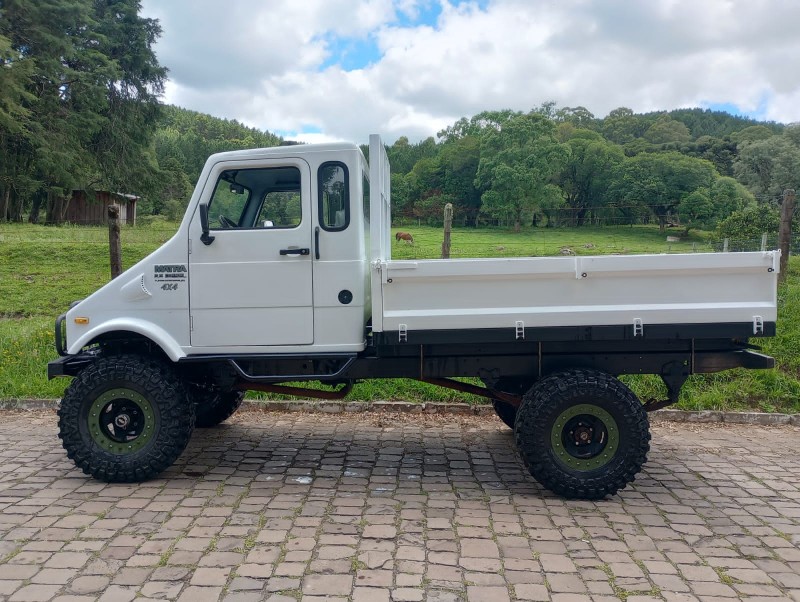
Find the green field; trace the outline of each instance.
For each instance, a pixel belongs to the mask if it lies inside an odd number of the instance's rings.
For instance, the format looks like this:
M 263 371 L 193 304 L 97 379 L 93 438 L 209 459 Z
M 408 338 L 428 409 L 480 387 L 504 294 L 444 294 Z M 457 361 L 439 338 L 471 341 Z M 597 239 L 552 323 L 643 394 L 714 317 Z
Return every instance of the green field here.
M 22 225 L 0 225 L 0 399 L 60 397 L 67 380 L 46 381 L 46 362 L 56 357 L 52 341 L 53 319 L 75 300 L 86 296 L 109 279 L 107 229 L 98 227 L 53 227 Z M 679 407 L 686 409 L 755 409 L 763 411 L 800 412 L 800 285 L 800 261 L 791 261 L 788 282 L 780 288 L 778 337 L 763 340 L 765 352 L 777 357 L 779 369 L 771 371 L 736 370 L 714 375 L 693 376 L 684 388 Z M 669 244 L 655 226 L 567 229 L 535 229 L 514 233 L 501 229 L 455 229 L 452 236 L 451 257 L 463 257 L 559 255 L 566 249 L 575 254 L 702 252 L 711 250 L 710 236 L 701 232 L 683 241 Z M 463 401 L 480 404 L 481 399 L 405 379 L 358 383 L 347 399 L 361 400 Z M 124 267 L 129 267 L 171 237 L 177 226 L 158 222 L 150 227 L 124 228 L 122 234 Z M 414 244 L 392 242 L 394 258 L 438 258 L 442 239 L 441 229 L 413 226 L 402 227 L 415 236 Z M 624 378 L 643 399 L 665 396 L 663 388 L 657 377 L 628 377 Z

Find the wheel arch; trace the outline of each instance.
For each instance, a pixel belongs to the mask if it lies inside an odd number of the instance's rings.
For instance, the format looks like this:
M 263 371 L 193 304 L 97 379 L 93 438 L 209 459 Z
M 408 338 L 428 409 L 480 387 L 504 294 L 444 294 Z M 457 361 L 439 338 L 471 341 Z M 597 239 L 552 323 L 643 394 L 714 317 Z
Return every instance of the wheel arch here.
M 121 344 L 146 347 L 149 352 L 154 346 L 167 357 L 170 361 L 174 362 L 186 356 L 182 348 L 166 330 L 156 324 L 142 320 L 110 320 L 84 333 L 74 342 L 70 344 L 67 350 L 68 354 L 78 354 L 85 346 L 115 342 Z

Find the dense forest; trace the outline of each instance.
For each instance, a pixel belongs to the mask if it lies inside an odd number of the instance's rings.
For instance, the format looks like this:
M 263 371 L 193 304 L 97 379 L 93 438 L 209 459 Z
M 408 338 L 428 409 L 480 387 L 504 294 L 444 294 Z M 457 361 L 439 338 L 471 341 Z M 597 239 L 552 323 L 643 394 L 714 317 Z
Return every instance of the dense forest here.
M 388 149 L 393 169 L 393 202 L 398 214 L 429 220 L 438 218 L 445 203 L 452 202 L 463 224 L 503 222 L 518 230 L 524 225 L 551 227 L 617 223 L 658 223 L 662 228 L 677 223 L 689 227 L 710 227 L 733 212 L 761 204 L 774 206 L 784 188 L 795 186 L 800 176 L 800 128 L 760 122 L 700 108 L 638 114 L 627 108 L 619 108 L 599 119 L 583 107 L 561 108 L 549 102 L 529 112 L 489 111 L 461 120 L 437 133 L 438 142 L 430 138 L 414 145 L 402 137 Z
M 639 114 L 622 106 L 601 119 L 582 107 L 559 107 L 550 101 L 527 112 L 507 110 L 486 111 L 457 121 L 434 136 L 415 143 L 402 136 L 387 148 L 392 166 L 393 201 L 396 218 L 437 224 L 447 202 L 455 206 L 456 223 L 466 226 L 499 225 L 511 228 L 650 223 L 684 228 L 712 228 L 725 221 L 729 228 L 776 228 L 776 208 L 783 190 L 800 186 L 800 126 L 755 121 L 718 111 L 687 109 Z M 151 49 L 161 32 L 157 21 L 140 17 L 140 0 L 2 0 L 0 12 L 0 221 L 62 223 L 72 190 L 105 190 L 140 195 L 140 214 L 176 219 L 182 212 L 207 155 L 219 151 L 287 144 L 280 137 L 238 123 L 159 103 L 167 73 Z

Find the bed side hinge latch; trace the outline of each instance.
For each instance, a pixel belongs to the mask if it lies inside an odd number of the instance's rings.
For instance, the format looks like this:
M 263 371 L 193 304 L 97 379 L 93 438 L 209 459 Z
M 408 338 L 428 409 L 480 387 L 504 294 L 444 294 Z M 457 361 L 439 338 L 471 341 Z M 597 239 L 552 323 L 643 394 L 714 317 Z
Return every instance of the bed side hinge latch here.
M 407 325 L 405 324 L 399 324 L 398 333 L 399 338 L 399 342 L 407 342 L 408 338 L 407 337 Z
M 641 318 L 634 318 L 633 323 L 633 337 L 639 337 L 643 336 L 643 323 Z
M 762 316 L 757 315 L 753 317 L 753 335 L 760 334 L 764 334 L 764 321 Z
M 519 320 L 515 322 L 515 340 L 525 340 L 525 328 L 524 321 Z

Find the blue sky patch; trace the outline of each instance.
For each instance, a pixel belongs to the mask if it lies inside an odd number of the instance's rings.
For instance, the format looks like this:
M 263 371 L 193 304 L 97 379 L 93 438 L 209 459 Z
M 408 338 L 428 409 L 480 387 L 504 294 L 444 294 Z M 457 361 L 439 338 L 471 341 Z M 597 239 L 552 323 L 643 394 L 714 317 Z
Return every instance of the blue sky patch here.
M 736 104 L 727 102 L 725 103 L 720 103 L 702 102 L 701 107 L 716 111 L 723 111 L 732 115 L 759 120 L 766 120 L 767 98 L 762 98 L 756 110 L 752 111 L 748 111 L 741 108 Z
M 325 38 L 328 46 L 329 56 L 320 66 L 320 71 L 337 65 L 346 71 L 361 69 L 378 62 L 382 56 L 373 34 L 362 38 L 338 36 L 331 34 Z M 420 5 L 416 14 L 411 16 L 401 12 L 397 12 L 397 18 L 390 25 L 395 27 L 410 28 L 425 26 L 435 28 L 442 13 L 442 6 L 440 0 L 429 0 Z M 486 10 L 490 0 L 451 0 L 451 4 L 458 6 L 467 4 L 476 6 L 482 11 Z
M 351 38 L 332 36 L 328 39 L 328 48 L 330 55 L 320 68 L 322 70 L 338 64 L 345 72 L 364 68 L 380 60 L 381 54 L 374 38 L 371 34 L 366 38 Z

